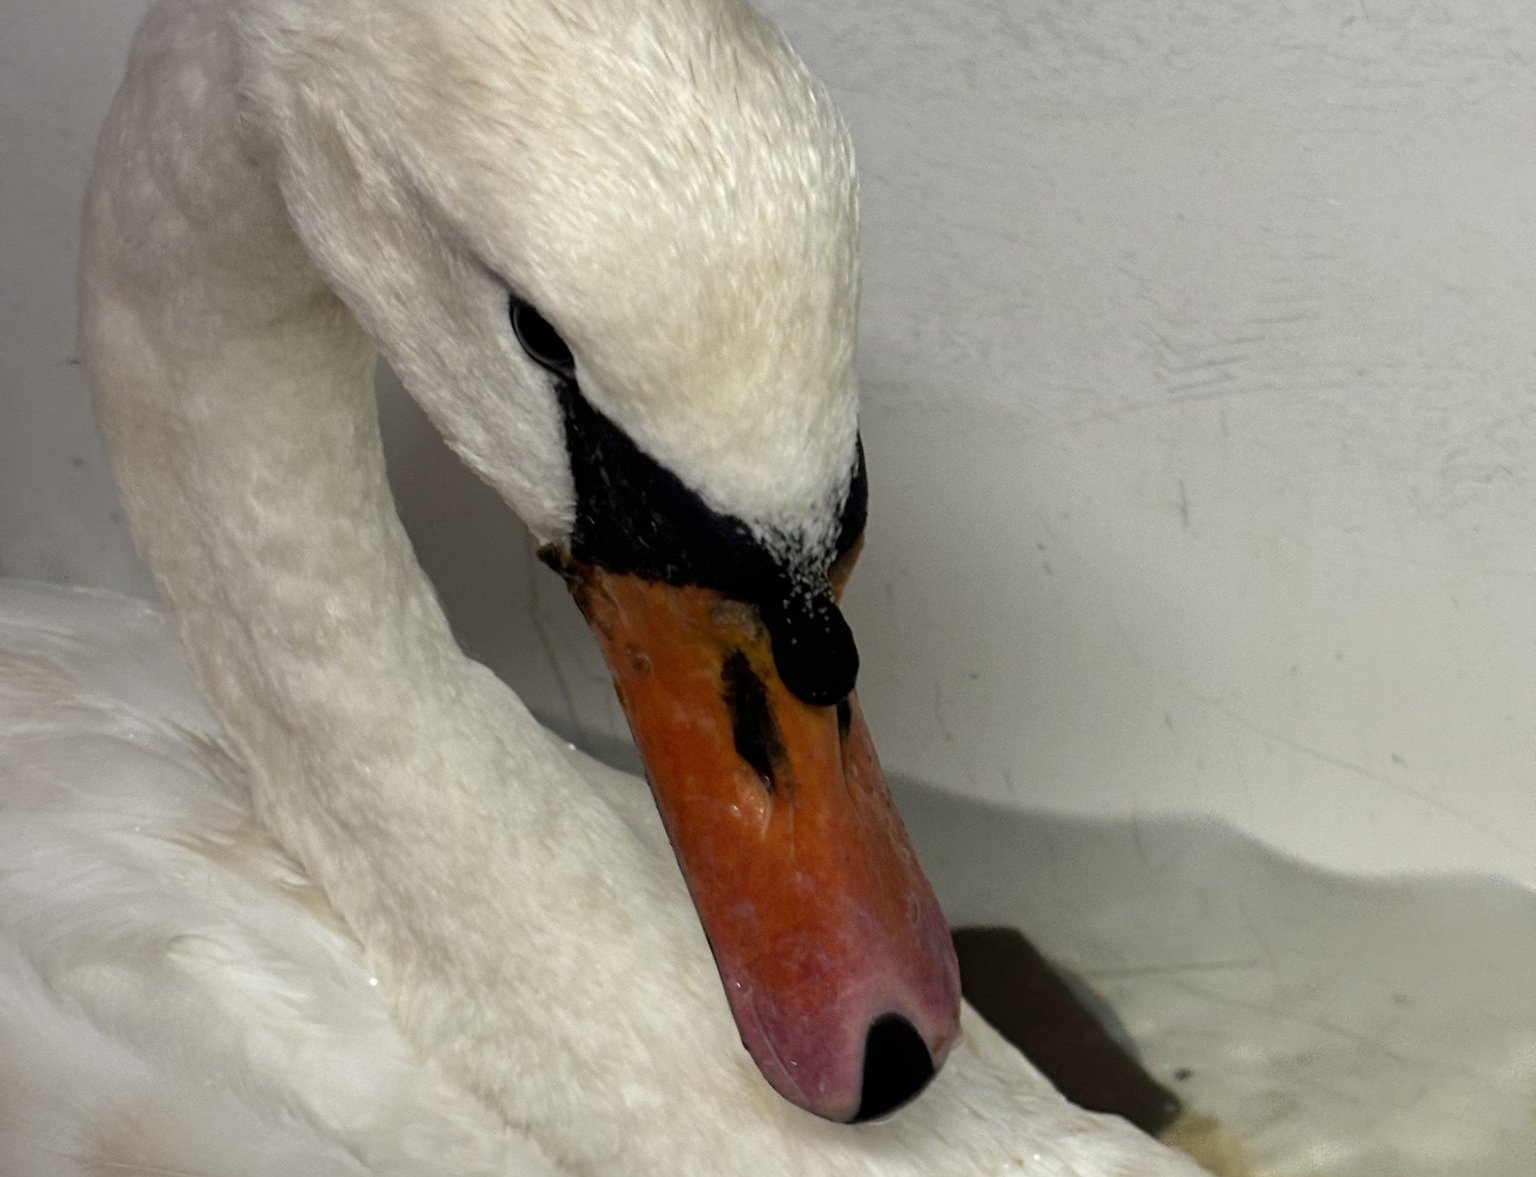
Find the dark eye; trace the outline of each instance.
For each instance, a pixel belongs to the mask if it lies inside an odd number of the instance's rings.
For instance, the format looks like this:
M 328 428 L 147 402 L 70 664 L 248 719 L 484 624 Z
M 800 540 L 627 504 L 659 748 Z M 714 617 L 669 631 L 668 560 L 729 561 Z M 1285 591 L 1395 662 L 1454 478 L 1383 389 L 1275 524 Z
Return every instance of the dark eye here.
M 533 306 L 513 295 L 510 299 L 510 320 L 516 337 L 529 358 L 552 373 L 568 379 L 574 376 L 574 358 L 568 346 L 556 331 Z

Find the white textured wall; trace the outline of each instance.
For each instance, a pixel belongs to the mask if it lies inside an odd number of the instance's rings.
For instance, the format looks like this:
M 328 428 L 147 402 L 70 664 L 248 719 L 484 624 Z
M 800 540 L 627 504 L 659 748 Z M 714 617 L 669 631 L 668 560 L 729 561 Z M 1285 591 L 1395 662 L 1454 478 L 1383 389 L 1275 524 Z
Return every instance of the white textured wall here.
M 1110 0 L 895 0 L 844 5 L 778 0 L 769 4 L 844 105 L 860 151 L 865 193 L 865 425 L 874 494 L 869 547 L 849 600 L 865 661 L 862 692 L 884 759 L 897 773 L 1018 805 L 1118 817 L 1203 813 L 1312 861 L 1373 871 L 1489 871 L 1536 884 L 1536 10 L 1522 0 L 1337 0 L 1283 3 Z M 72 350 L 75 211 L 94 134 L 138 3 L 64 1 L 0 15 L 0 571 L 143 590 L 104 478 Z M 453 471 L 416 416 L 391 395 L 388 416 L 407 514 L 470 644 L 501 665 L 538 708 L 599 732 L 617 730 L 603 675 L 554 579 L 524 559 L 515 529 L 478 487 Z

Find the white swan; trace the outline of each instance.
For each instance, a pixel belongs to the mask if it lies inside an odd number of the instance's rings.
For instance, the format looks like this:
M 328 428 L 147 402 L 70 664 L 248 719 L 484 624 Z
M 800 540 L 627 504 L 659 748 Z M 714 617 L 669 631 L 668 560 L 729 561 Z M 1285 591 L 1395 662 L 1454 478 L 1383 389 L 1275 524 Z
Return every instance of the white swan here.
M 934 903 L 891 816 L 850 687 L 856 662 L 832 596 L 856 550 L 863 519 L 852 360 L 856 291 L 851 157 L 832 109 L 772 28 L 733 0 L 389 0 L 162 0 L 145 23 L 101 142 L 86 217 L 81 322 L 102 424 L 141 548 L 174 607 L 189 661 L 248 775 L 240 777 L 173 676 L 123 669 L 159 653 L 152 617 L 18 590 L 5 598 L 3 961 L 0 1156 L 6 1172 L 483 1172 L 613 1174 L 1183 1174 L 1186 1164 L 1121 1124 L 1076 1112 L 975 1021 L 931 1091 L 888 1124 L 845 1127 L 809 1117 L 769 1088 L 829 1118 L 875 1114 L 913 1093 L 955 1041 L 953 964 Z M 568 577 L 610 660 L 699 912 L 689 906 L 658 823 L 635 784 L 576 762 L 492 676 L 460 655 L 391 509 L 371 400 L 372 339 L 467 461 L 519 511 Z

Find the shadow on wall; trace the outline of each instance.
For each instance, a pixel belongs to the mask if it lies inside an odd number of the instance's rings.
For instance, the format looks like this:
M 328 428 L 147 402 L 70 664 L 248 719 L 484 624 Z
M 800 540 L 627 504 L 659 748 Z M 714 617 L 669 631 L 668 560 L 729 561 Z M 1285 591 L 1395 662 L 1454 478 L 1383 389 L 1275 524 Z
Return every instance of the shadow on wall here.
M 627 729 L 602 660 L 561 580 L 536 560 L 532 539 L 519 518 L 454 455 L 393 374 L 382 367 L 378 384 L 381 426 L 395 501 L 419 560 L 432 581 L 462 647 L 497 673 L 532 709 L 551 715 L 558 730 L 594 734 L 602 739 L 627 740 Z

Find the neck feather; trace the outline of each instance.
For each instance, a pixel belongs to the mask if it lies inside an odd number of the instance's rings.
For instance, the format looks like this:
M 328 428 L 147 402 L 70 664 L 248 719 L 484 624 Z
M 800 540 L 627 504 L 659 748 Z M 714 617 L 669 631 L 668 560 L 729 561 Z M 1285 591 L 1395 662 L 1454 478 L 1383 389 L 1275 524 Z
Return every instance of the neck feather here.
M 366 833 L 369 856 L 407 853 L 423 822 L 439 821 L 454 792 L 505 778 L 509 748 L 539 761 L 533 780 L 568 778 L 525 709 L 462 655 L 405 538 L 387 486 L 372 387 L 374 348 L 304 255 L 261 155 L 240 133 L 228 33 L 210 7 L 165 5 L 137 42 L 129 75 L 104 132 L 88 207 L 82 278 L 82 322 L 86 352 L 98 386 L 98 413 L 140 547 L 179 618 L 190 659 L 217 712 L 251 764 L 258 811 L 339 901 L 357 871 L 339 846 Z M 463 716 L 475 712 L 498 736 L 480 738 Z

